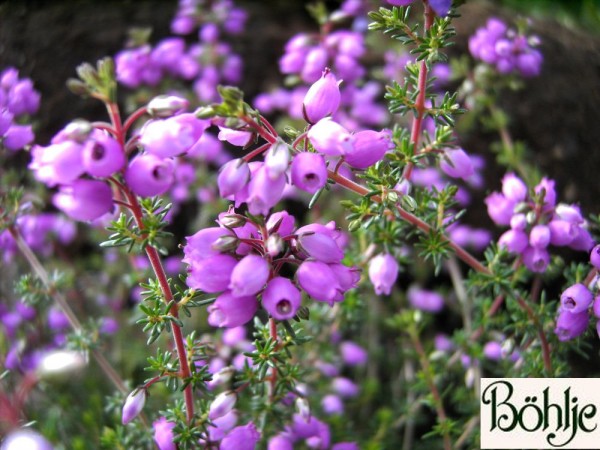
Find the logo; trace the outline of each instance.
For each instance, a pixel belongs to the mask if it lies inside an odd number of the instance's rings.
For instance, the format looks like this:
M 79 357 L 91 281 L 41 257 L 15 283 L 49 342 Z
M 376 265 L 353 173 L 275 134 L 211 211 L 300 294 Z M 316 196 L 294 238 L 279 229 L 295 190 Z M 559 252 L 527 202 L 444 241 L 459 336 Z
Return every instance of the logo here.
M 600 378 L 528 378 L 524 379 L 510 378 L 482 378 L 481 383 L 480 413 L 481 449 L 600 449 Z

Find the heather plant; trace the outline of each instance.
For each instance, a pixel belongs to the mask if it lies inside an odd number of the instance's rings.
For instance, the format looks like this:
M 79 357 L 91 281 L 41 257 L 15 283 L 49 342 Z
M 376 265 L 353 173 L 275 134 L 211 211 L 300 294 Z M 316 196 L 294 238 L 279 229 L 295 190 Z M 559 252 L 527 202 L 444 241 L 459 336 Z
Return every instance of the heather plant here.
M 571 353 L 589 354 L 588 337 L 600 319 L 598 217 L 584 215 L 578 205 L 561 203 L 554 181 L 535 170 L 524 144 L 511 139 L 509 118 L 496 101 L 503 89 L 524 89 L 520 79 L 536 77 L 544 67 L 538 39 L 527 31 L 527 21 L 513 25 L 492 17 L 469 41 L 470 56 L 450 54 L 458 9 L 448 0 L 345 1 L 333 12 L 320 3 L 309 7 L 319 29 L 290 38 L 278 63 L 284 82 L 248 100 L 243 93 L 242 60 L 225 41 L 242 33 L 247 14 L 228 0 L 211 2 L 181 1 L 171 26 L 173 35 L 152 46 L 149 35 L 137 29 L 119 54 L 80 67 L 68 85 L 74 93 L 105 105 L 108 118 L 88 117 L 68 123 L 47 143 L 36 142 L 31 124 L 41 99 L 32 82 L 10 67 L 0 73 L 0 171 L 0 239 L 6 271 L 0 312 L 3 371 L 0 387 L 2 450 L 84 448 L 234 449 L 479 448 L 479 381 L 481 377 L 565 377 L 573 375 Z M 491 151 L 506 172 L 501 180 L 483 180 L 484 157 L 463 148 L 460 136 L 479 121 L 499 136 Z M 483 191 L 493 230 L 465 221 L 474 193 Z M 27 154 L 27 171 L 20 170 L 17 159 Z M 198 32 L 198 42 L 182 38 Z

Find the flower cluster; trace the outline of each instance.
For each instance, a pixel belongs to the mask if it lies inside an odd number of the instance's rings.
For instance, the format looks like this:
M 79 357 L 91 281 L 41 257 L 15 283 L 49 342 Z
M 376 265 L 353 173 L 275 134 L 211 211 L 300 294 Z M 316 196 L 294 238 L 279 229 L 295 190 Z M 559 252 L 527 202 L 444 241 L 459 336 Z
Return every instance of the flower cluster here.
M 220 40 L 220 29 L 217 23 L 223 23 L 225 33 L 238 33 L 242 31 L 245 20 L 245 11 L 232 6 L 232 2 L 225 0 L 211 3 L 212 13 L 220 20 L 216 22 L 207 21 L 200 29 L 198 35 L 199 41 L 189 46 L 182 37 L 168 37 L 159 42 L 154 48 L 148 44 L 140 45 L 123 50 L 117 54 L 115 58 L 118 81 L 127 87 L 134 88 L 144 85 L 156 86 L 167 77 L 192 82 L 197 98 L 204 102 L 218 101 L 219 97 L 217 90 L 218 84 L 235 84 L 240 81 L 243 67 L 242 58 L 233 52 L 230 45 Z M 205 20 L 207 12 L 202 10 L 203 2 L 181 2 L 179 12 L 172 25 L 174 34 L 189 34 L 195 29 L 198 19 Z
M 70 243 L 75 239 L 76 229 L 75 224 L 61 215 L 53 213 L 41 213 L 39 214 L 26 214 L 19 216 L 16 220 L 15 225 L 19 230 L 23 239 L 30 248 L 38 253 L 46 256 L 52 253 L 54 239 L 65 246 Z M 3 253 L 3 258 L 6 263 L 10 262 L 17 251 L 17 245 L 9 230 L 5 230 L 0 233 L 0 248 Z
M 294 318 L 300 307 L 302 298 L 300 288 L 315 300 L 331 304 L 344 300 L 344 292 L 355 286 L 359 277 L 358 269 L 342 265 L 344 241 L 344 235 L 331 223 L 326 225 L 312 224 L 296 229 L 294 217 L 284 211 L 272 214 L 263 226 L 243 216 L 231 213 L 223 213 L 218 221 L 219 227 L 206 228 L 189 237 L 184 248 L 184 261 L 189 265 L 188 286 L 209 293 L 220 293 L 215 302 L 209 308 L 209 324 L 218 327 L 235 327 L 245 324 L 253 318 L 259 307 L 257 298 L 261 296 L 261 305 L 274 319 L 283 320 Z M 294 281 L 279 274 L 285 263 L 298 265 Z
M 513 173 L 507 173 L 502 180 L 502 192 L 493 192 L 486 199 L 488 214 L 497 225 L 510 225 L 510 229 L 499 238 L 498 244 L 511 253 L 519 254 L 527 268 L 534 272 L 544 272 L 550 262 L 549 246 L 567 246 L 575 250 L 588 251 L 594 245 L 585 221 L 577 205 L 556 204 L 555 182 L 545 177 L 534 189 L 533 197 L 529 194 L 526 184 Z
M 595 245 L 590 252 L 590 263 L 593 268 L 593 277 L 590 283 L 580 282 L 574 284 L 570 286 L 562 292 L 556 320 L 555 333 L 560 341 L 565 341 L 573 339 L 584 333 L 587 329 L 590 319 L 590 312 L 597 318 L 596 327 L 597 331 L 600 337 L 600 295 L 598 292 L 598 277 L 597 272 L 600 268 L 600 245 Z
M 40 101 L 40 93 L 35 89 L 31 80 L 27 78 L 19 78 L 18 70 L 12 67 L 4 70 L 0 74 L 0 143 L 6 148 L 13 151 L 19 150 L 27 145 L 32 143 L 34 139 L 34 134 L 31 125 L 22 123 L 30 116 L 38 112 Z
M 181 35 L 187 35 L 193 33 L 199 26 L 208 27 L 214 27 L 221 26 L 226 33 L 235 35 L 243 32 L 247 18 L 247 13 L 241 8 L 237 6 L 230 0 L 220 0 L 208 2 L 201 0 L 180 0 L 177 10 L 171 24 L 171 30 L 174 34 Z
M 473 57 L 493 66 L 501 73 L 506 74 L 515 72 L 524 77 L 533 77 L 539 75 L 543 59 L 541 53 L 534 48 L 540 43 L 536 37 L 528 37 L 509 29 L 505 23 L 496 18 L 490 18 L 485 27 L 480 28 L 469 40 L 469 49 Z

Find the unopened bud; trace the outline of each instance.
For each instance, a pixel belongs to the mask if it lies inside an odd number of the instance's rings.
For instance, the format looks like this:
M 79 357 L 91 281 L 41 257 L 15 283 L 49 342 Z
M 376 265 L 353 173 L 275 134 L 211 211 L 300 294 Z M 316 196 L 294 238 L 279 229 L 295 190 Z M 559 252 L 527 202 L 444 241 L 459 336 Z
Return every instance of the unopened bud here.
M 185 110 L 189 106 L 189 102 L 186 99 L 176 96 L 161 95 L 154 98 L 148 103 L 147 108 L 148 113 L 153 117 L 162 118 L 170 117 Z
M 143 408 L 146 400 L 146 390 L 142 388 L 139 388 L 132 391 L 128 396 L 124 404 L 122 411 L 122 424 L 124 425 L 130 422 L 139 415 Z
M 219 221 L 222 225 L 228 228 L 236 228 L 241 227 L 245 225 L 247 221 L 246 217 L 236 214 L 232 214 L 221 217 Z
M 296 409 L 302 418 L 307 421 L 309 420 L 311 413 L 310 407 L 309 403 L 307 399 L 302 397 L 298 397 L 295 402 L 295 405 Z
M 282 141 L 278 141 L 270 147 L 265 156 L 265 167 L 268 175 L 272 180 L 276 179 L 287 170 L 290 160 L 290 154 L 288 146 Z
M 215 399 L 211 404 L 209 410 L 209 419 L 213 420 L 224 416 L 232 410 L 236 403 L 237 399 L 235 392 L 231 391 L 227 391 L 218 395 Z
M 220 237 L 212 244 L 211 248 L 214 250 L 222 253 L 235 250 L 238 246 L 240 242 L 238 236 L 225 235 Z
M 273 258 L 282 252 L 284 248 L 284 241 L 279 234 L 273 234 L 269 236 L 266 242 L 266 247 L 268 252 Z
M 234 366 L 227 366 L 217 372 L 213 376 L 211 383 L 213 385 L 217 385 L 227 383 L 232 377 L 235 370 Z
M 88 138 L 93 129 L 91 123 L 85 120 L 78 119 L 73 121 L 66 126 L 63 131 L 64 137 L 69 140 L 75 141 L 79 143 L 85 142 Z

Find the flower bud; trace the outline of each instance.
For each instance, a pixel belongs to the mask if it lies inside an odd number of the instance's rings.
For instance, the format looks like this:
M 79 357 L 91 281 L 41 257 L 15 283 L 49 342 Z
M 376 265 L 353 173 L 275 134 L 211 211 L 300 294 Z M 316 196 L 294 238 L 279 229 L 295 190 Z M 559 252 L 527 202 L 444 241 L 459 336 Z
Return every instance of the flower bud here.
M 232 272 L 238 262 L 233 256 L 222 254 L 217 254 L 208 258 L 196 261 L 191 265 L 187 281 L 188 286 L 195 289 L 199 289 L 208 293 L 216 293 L 226 290 L 229 284 Z
M 150 101 L 147 106 L 147 111 L 152 117 L 159 118 L 166 118 L 182 112 L 189 106 L 189 102 L 185 99 L 181 97 L 169 95 L 159 95 Z
M 165 417 L 162 417 L 153 423 L 154 436 L 154 440 L 158 446 L 159 450 L 176 450 L 177 446 L 174 441 L 173 428 L 175 428 L 175 423 L 167 420 Z
M 556 326 L 554 331 L 560 341 L 567 341 L 579 336 L 586 330 L 589 323 L 589 314 L 585 311 L 577 313 L 572 313 L 566 310 L 563 310 L 559 312 L 556 322 Z
M 342 299 L 341 288 L 337 279 L 334 273 L 327 264 L 317 261 L 306 261 L 301 264 L 296 273 L 297 278 L 300 285 L 310 296 L 316 300 L 326 302 L 333 306 L 333 303 Z
M 399 269 L 398 265 L 394 257 L 387 253 L 383 253 L 372 258 L 369 263 L 368 274 L 377 295 L 383 294 L 388 295 L 391 293 L 392 288 L 396 281 Z
M 81 370 L 86 364 L 85 359 L 80 352 L 69 350 L 54 350 L 46 353 L 42 356 L 36 368 L 36 373 L 40 378 L 44 378 L 68 374 Z
M 341 96 L 339 87 L 339 83 L 329 69 L 325 69 L 320 79 L 313 84 L 309 89 L 304 99 L 303 106 L 304 116 L 309 123 L 314 124 L 323 118 L 334 114 L 337 110 L 340 104 Z
M 270 271 L 270 265 L 264 258 L 255 254 L 249 254 L 237 263 L 231 274 L 230 282 L 228 287 L 233 295 L 240 297 L 254 295 L 262 290 L 269 277 Z
M 341 261 L 345 255 L 334 239 L 325 233 L 313 232 L 299 235 L 297 242 L 300 249 L 310 257 L 317 259 L 319 261 L 330 264 L 342 262 Z
M 232 391 L 227 391 L 219 394 L 211 404 L 209 408 L 209 419 L 213 420 L 221 417 L 225 415 L 231 411 L 235 405 L 237 400 L 237 395 Z
M 251 422 L 244 426 L 239 426 L 234 428 L 224 437 L 219 446 L 220 450 L 231 450 L 250 449 L 254 449 L 260 439 L 260 434 L 257 430 L 255 425 Z
M 505 175 L 502 180 L 502 192 L 505 197 L 515 202 L 521 202 L 525 200 L 527 195 L 527 187 L 525 183 L 517 176 L 512 172 Z
M 374 164 L 382 159 L 390 147 L 390 141 L 388 133 L 383 131 L 377 132 L 370 130 L 366 130 L 358 132 L 354 136 L 354 141 L 353 146 L 346 150 L 345 155 L 346 162 L 351 166 L 358 169 L 365 169 Z
M 532 247 L 539 248 L 546 248 L 550 242 L 551 234 L 549 227 L 545 225 L 537 225 L 532 228 L 530 233 L 529 242 Z
M 346 341 L 341 343 L 340 348 L 342 358 L 347 365 L 354 366 L 359 366 L 364 365 L 367 361 L 368 355 L 365 349 L 357 344 L 351 341 Z
M 275 233 L 270 235 L 269 236 L 265 244 L 268 253 L 273 257 L 277 256 L 282 252 L 285 247 L 285 243 L 279 234 Z
M 290 154 L 288 146 L 283 141 L 278 141 L 270 147 L 265 156 L 265 161 L 264 166 L 270 179 L 275 179 L 286 172 L 290 161 Z
M 226 234 L 228 235 L 223 235 L 216 239 L 211 246 L 212 249 L 218 252 L 224 253 L 233 251 L 237 248 L 240 243 L 239 239 L 237 236 Z
M 343 127 L 329 118 L 324 118 L 311 127 L 307 134 L 307 136 L 314 148 L 320 153 L 331 156 L 337 156 L 342 155 L 351 150 L 354 144 L 354 137 Z
M 246 186 L 250 178 L 250 170 L 248 164 L 243 159 L 239 158 L 230 161 L 225 164 L 220 171 L 217 179 L 220 195 L 225 198 L 237 193 Z
M 252 319 L 258 308 L 258 303 L 255 296 L 239 297 L 233 296 L 228 290 L 218 297 L 215 303 L 211 304 L 207 309 L 209 313 L 208 322 L 211 326 L 232 328 L 244 325 Z
M 444 152 L 444 155 L 440 162 L 440 166 L 443 172 L 453 178 L 460 178 L 465 179 L 469 177 L 474 173 L 474 169 L 471 160 L 467 154 L 463 149 L 449 149 Z
M 109 185 L 101 181 L 82 179 L 74 181 L 71 185 L 61 186 L 60 190 L 53 198 L 53 204 L 73 219 L 81 221 L 90 221 L 98 218 L 111 211 L 113 207 L 112 191 Z
M 131 392 L 128 396 L 124 404 L 122 411 L 122 424 L 124 425 L 130 422 L 139 415 L 143 408 L 146 400 L 146 390 L 143 388 L 138 388 Z
M 304 420 L 309 420 L 311 413 L 310 405 L 307 399 L 303 397 L 298 397 L 295 402 L 295 406 L 298 413 Z

